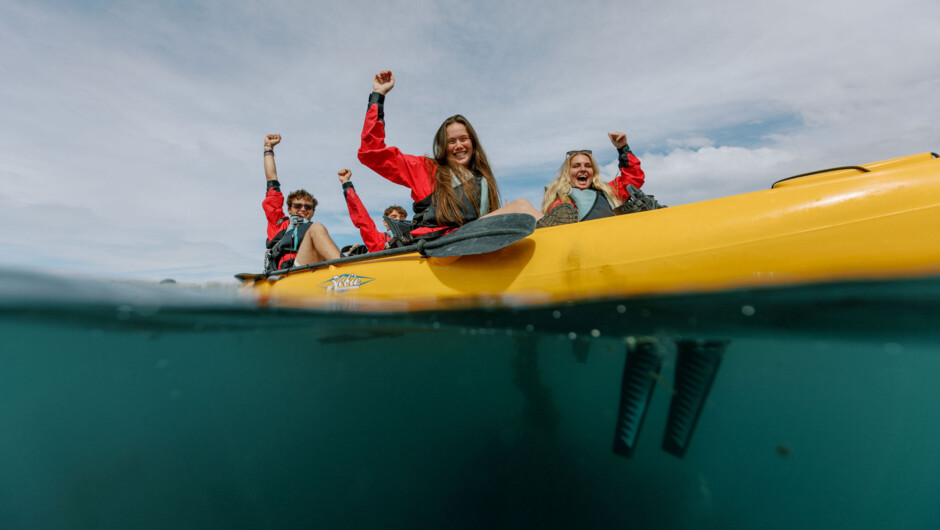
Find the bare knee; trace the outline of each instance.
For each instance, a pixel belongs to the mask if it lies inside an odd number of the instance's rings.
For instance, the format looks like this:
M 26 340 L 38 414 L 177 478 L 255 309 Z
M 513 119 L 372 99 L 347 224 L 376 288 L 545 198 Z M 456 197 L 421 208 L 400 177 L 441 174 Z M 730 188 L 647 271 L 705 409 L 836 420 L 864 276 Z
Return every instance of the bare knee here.
M 513 201 L 500 209 L 500 213 L 523 213 L 531 215 L 537 219 L 543 214 L 537 209 L 526 199 L 521 198 Z
M 326 228 L 323 224 L 317 222 L 312 222 L 308 228 L 306 232 L 306 238 L 313 238 L 319 235 L 329 234 Z

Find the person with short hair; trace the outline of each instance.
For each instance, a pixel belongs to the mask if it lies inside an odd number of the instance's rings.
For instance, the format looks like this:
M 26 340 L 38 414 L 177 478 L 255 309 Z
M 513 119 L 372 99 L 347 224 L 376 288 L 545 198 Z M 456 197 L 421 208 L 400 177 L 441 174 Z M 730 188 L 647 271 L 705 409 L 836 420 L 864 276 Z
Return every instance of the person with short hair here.
M 412 198 L 415 202 L 412 235 L 417 238 L 429 238 L 439 236 L 467 223 L 483 217 L 508 213 L 526 213 L 538 220 L 544 215 L 525 199 L 519 199 L 500 207 L 499 191 L 484 150 L 470 122 L 459 114 L 446 119 L 435 134 L 433 145 L 433 157 L 408 155 L 385 143 L 384 101 L 387 94 L 395 85 L 393 72 L 385 70 L 375 75 L 361 137 L 361 144 L 358 154 L 360 162 L 390 181 L 410 188 Z
M 387 232 L 380 232 L 359 197 L 351 180 L 352 174 L 350 169 L 343 169 L 338 172 L 338 177 L 342 185 L 350 217 L 354 225 L 359 229 L 364 244 L 368 252 L 375 252 L 388 248 L 393 240 L 388 223 L 382 219 Z M 407 212 L 400 206 L 393 205 L 385 209 L 384 216 L 391 219 L 402 220 L 407 219 Z M 347 253 L 355 253 L 355 245 Z
M 396 205 L 392 205 L 385 209 L 383 215 L 392 219 L 405 220 L 407 217 L 407 212 L 402 206 Z
M 264 140 L 264 167 L 267 184 L 267 192 L 262 205 L 267 221 L 267 235 L 265 268 L 267 272 L 333 259 L 340 258 L 339 250 L 330 237 L 326 227 L 317 222 L 311 222 L 318 202 L 310 193 L 302 189 L 296 190 L 288 195 L 286 216 L 284 209 L 284 198 L 281 192 L 274 159 L 274 148 L 281 140 L 281 134 L 267 134 Z
M 569 208 L 573 205 L 578 215 L 577 221 L 591 220 L 615 215 L 615 209 L 630 198 L 628 186 L 641 187 L 646 179 L 638 158 L 632 152 L 627 144 L 626 134 L 620 131 L 608 133 L 609 140 L 618 149 L 620 173 L 615 179 L 607 183 L 602 180 L 597 163 L 590 150 L 574 150 L 568 152 L 556 178 L 546 188 L 542 203 L 542 211 L 547 214 L 558 208 Z

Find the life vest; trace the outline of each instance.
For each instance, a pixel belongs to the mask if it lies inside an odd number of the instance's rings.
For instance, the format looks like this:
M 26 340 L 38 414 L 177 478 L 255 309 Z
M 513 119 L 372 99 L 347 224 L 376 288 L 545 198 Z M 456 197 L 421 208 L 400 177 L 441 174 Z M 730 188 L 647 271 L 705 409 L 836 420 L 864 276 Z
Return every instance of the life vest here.
M 383 216 L 385 223 L 389 230 L 386 234 L 386 249 L 400 247 L 414 242 L 410 232 L 413 228 L 412 221 L 400 219 L 392 219 L 387 216 Z
M 482 176 L 477 175 L 473 177 L 476 181 L 475 200 L 476 204 L 480 205 L 480 211 L 478 212 L 464 182 L 453 176 L 452 182 L 460 209 L 460 221 L 448 221 L 438 217 L 438 212 L 433 203 L 433 192 L 423 199 L 414 203 L 413 208 L 415 214 L 412 220 L 412 229 L 420 227 L 459 227 L 489 213 L 489 192 L 487 182 Z
M 311 223 L 311 222 L 298 216 L 293 218 L 285 217 L 278 222 L 278 225 L 289 219 L 290 225 L 276 234 L 266 243 L 265 268 L 265 273 L 292 267 L 294 262 L 293 258 L 281 261 L 286 254 L 296 254 Z
M 605 194 L 593 188 L 588 188 L 583 190 L 577 189 L 573 189 L 570 197 L 577 209 L 579 214 L 579 221 L 583 221 L 597 219 L 614 216 L 613 207 Z

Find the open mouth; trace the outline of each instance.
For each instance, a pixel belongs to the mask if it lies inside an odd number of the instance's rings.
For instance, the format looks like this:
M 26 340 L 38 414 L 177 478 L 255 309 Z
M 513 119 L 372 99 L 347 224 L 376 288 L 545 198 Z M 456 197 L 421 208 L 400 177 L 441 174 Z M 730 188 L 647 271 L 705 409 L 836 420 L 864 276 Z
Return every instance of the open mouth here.
M 583 174 L 581 175 L 576 176 L 576 181 L 577 185 L 579 188 L 583 188 L 588 186 L 590 182 L 590 178 L 586 175 Z

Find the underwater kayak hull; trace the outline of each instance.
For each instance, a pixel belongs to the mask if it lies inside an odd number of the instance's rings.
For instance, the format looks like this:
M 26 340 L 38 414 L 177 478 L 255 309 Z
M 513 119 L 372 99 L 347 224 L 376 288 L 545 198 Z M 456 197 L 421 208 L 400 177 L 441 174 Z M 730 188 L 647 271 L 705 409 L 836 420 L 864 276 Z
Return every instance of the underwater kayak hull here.
M 244 291 L 271 306 L 386 310 L 393 311 L 500 305 L 539 305 L 559 302 L 689 292 L 711 292 L 737 288 L 779 286 L 831 281 L 916 277 L 940 274 L 940 239 L 932 232 L 940 223 L 940 161 L 929 153 L 811 174 L 777 182 L 771 189 L 668 208 L 537 230 L 526 238 L 500 250 L 480 255 L 443 258 L 424 257 L 415 253 L 278 273 L 267 278 L 259 275 L 245 281 Z

